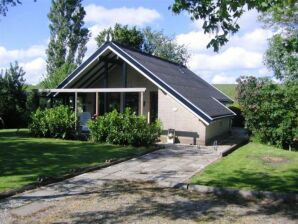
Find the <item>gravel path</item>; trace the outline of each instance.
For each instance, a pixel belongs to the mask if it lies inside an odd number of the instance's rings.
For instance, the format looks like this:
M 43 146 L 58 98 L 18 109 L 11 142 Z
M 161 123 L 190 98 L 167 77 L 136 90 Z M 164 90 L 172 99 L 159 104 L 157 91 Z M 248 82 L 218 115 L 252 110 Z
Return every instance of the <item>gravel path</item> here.
M 0 214 L 0 223 L 72 223 L 76 224 L 83 223 L 250 223 L 298 223 L 298 216 L 297 205 L 285 204 L 279 201 L 250 201 L 242 199 L 228 198 L 220 198 L 210 195 L 170 188 L 161 188 L 150 182 L 130 182 L 117 180 L 95 188 L 89 188 L 83 193 L 65 197 L 61 200 L 49 201 L 45 204 L 42 202 L 34 202 L 30 205 L 32 209 L 37 209 L 35 213 L 27 213 L 23 210 L 14 209 L 6 211 L 2 210 Z

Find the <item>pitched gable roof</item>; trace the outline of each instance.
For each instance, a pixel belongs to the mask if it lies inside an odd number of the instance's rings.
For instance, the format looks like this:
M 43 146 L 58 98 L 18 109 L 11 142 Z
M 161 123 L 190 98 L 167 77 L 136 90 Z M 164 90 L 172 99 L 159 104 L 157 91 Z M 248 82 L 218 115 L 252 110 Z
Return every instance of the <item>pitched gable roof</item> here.
M 107 49 L 109 49 L 120 56 L 125 60 L 155 83 L 162 89 L 170 94 L 183 104 L 208 124 L 214 120 L 224 117 L 234 116 L 235 114 L 222 103 L 232 102 L 232 100 L 184 66 L 150 55 L 138 51 L 113 42 L 106 42 L 91 56 L 61 83 L 57 88 L 64 88 L 68 82 L 69 82 L 75 77 L 91 62 L 95 59 Z

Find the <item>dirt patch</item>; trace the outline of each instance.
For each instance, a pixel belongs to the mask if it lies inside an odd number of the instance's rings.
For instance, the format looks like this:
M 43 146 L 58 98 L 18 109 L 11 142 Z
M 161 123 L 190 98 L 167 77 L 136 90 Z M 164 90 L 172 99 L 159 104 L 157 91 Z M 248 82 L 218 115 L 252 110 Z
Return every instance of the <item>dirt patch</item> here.
M 263 162 L 268 163 L 287 163 L 289 160 L 287 158 L 275 156 L 263 156 L 260 158 Z

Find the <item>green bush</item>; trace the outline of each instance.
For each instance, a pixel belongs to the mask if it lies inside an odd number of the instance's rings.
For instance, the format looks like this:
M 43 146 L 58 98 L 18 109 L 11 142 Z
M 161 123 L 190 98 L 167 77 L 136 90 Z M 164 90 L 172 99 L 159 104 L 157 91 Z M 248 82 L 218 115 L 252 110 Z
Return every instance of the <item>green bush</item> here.
M 280 84 L 275 84 L 270 80 L 262 78 L 248 77 L 242 77 L 238 80 L 237 93 L 237 98 L 243 112 L 245 119 L 245 125 L 253 134 L 254 138 L 261 142 L 287 149 L 298 149 L 298 106 L 297 102 L 298 90 L 298 81 L 293 81 Z
M 92 141 L 97 142 L 105 142 L 113 144 L 123 145 L 127 145 L 142 146 L 153 144 L 158 138 L 161 133 L 161 122 L 157 121 L 151 124 L 147 124 L 147 119 L 143 116 L 138 116 L 134 113 L 128 107 L 124 113 L 119 113 L 115 110 L 102 116 L 98 117 L 94 120 L 89 121 L 88 126 L 90 133 L 90 137 Z
M 75 115 L 73 111 L 69 107 L 60 105 L 60 106 L 44 110 L 38 109 L 31 115 L 31 123 L 29 126 L 30 131 L 34 136 L 43 137 L 50 137 L 68 139 L 73 138 L 75 131 Z

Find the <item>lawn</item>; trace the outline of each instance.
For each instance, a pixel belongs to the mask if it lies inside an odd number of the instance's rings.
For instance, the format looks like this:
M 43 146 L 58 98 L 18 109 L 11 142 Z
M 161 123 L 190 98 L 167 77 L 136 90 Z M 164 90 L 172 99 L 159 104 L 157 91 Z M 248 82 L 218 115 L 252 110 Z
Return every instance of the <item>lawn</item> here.
M 34 138 L 30 137 L 27 130 L 22 130 L 16 133 L 16 130 L 0 130 L 0 192 L 11 189 L 23 186 L 36 181 L 39 176 L 58 176 L 66 173 L 71 169 L 96 165 L 103 163 L 107 160 L 116 159 L 139 154 L 153 149 L 142 147 L 138 148 L 130 146 L 125 147 L 105 144 L 95 144 L 87 142 L 64 140 L 41 138 Z
M 220 90 L 232 99 L 235 100 L 236 88 L 236 84 L 214 84 L 214 86 Z
M 258 190 L 267 191 L 271 191 L 288 192 L 286 191 L 298 192 L 298 152 L 292 152 L 256 143 L 250 143 L 245 145 L 226 157 L 208 166 L 203 172 L 196 175 L 190 180 L 192 184 L 208 185 L 211 186 Z

